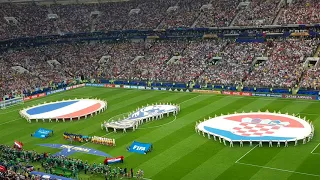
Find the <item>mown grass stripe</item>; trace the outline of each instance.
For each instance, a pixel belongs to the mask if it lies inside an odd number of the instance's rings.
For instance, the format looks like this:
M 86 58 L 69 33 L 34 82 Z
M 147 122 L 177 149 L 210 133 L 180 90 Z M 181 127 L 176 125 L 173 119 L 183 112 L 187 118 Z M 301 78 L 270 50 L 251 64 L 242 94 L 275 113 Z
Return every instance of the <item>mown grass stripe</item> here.
M 120 154 L 125 155 L 128 159 L 131 155 L 135 155 L 133 153 L 129 153 L 125 150 L 126 146 L 130 145 L 133 140 L 136 140 L 144 142 L 149 142 L 151 141 L 156 146 L 161 146 L 156 144 L 158 142 L 157 141 L 183 127 L 184 126 L 174 126 L 174 125 L 178 120 L 168 126 L 169 127 L 161 127 L 154 130 L 146 131 L 142 131 L 146 133 L 142 136 L 136 136 L 133 134 L 138 134 L 143 133 L 139 130 L 137 130 L 137 131 L 130 134 L 130 136 L 122 136 L 118 138 L 118 142 L 122 142 L 119 146 L 117 143 L 117 147 L 121 147 L 114 150 L 112 149 L 109 154 Z M 217 97 L 206 98 L 208 97 L 201 97 L 203 98 L 198 98 L 191 102 L 189 101 L 186 103 L 180 104 L 185 107 L 185 109 L 185 111 L 181 111 L 179 115 L 178 115 L 180 120 L 181 116 L 185 116 L 191 113 L 193 113 L 193 111 L 187 110 L 186 109 L 194 109 L 194 108 L 199 106 L 202 104 L 204 105 L 209 103 L 210 102 L 215 102 L 216 98 Z M 156 153 L 151 154 L 156 156 Z M 188 105 L 189 107 L 184 106 Z M 161 132 L 159 135 L 159 131 Z
M 51 127 L 57 134 L 61 134 L 65 131 L 74 132 L 72 133 L 77 133 L 81 131 L 84 133 L 88 133 L 88 129 L 91 133 L 90 134 L 100 130 L 100 126 L 90 126 L 91 122 L 98 119 L 101 114 L 97 116 L 86 120 L 84 120 L 73 122 L 68 122 L 64 124 L 67 126 L 62 126 L 58 127 L 57 123 L 56 125 L 55 123 L 53 127 Z M 126 100 L 126 105 L 120 105 L 119 109 L 124 106 L 130 105 L 134 105 L 133 106 L 141 100 L 142 101 L 146 101 L 152 97 L 154 96 L 157 97 L 156 94 L 146 94 L 148 95 L 140 94 L 136 94 L 138 93 L 133 91 L 133 93 L 131 97 L 126 97 L 127 101 Z M 24 136 L 20 138 L 26 142 L 31 142 L 26 139 L 31 139 L 27 136 Z M 117 104 L 121 104 L 122 103 L 118 98 L 115 100 Z M 78 126 L 82 126 L 87 128 L 85 128 L 79 129 Z M 50 139 L 51 142 L 54 142 L 54 139 Z M 114 109 L 112 112 L 117 113 Z M 109 109 L 105 112 L 109 111 L 109 115 L 110 113 Z M 38 141 L 35 139 L 34 137 L 34 141 Z M 115 107 L 116 105 L 112 106 Z M 36 129 L 32 130 L 35 131 Z
M 255 99 L 235 99 L 237 100 L 228 105 L 220 107 L 220 108 L 212 110 L 211 112 L 209 111 L 212 116 L 210 117 L 213 117 L 215 113 L 216 114 L 220 115 L 220 113 L 225 113 L 223 114 L 231 113 L 234 111 L 232 110 L 237 110 L 241 108 L 247 104 L 249 104 L 255 101 Z M 194 163 L 190 163 L 187 168 L 183 162 L 184 160 L 183 159 L 179 159 L 174 163 L 173 164 L 166 167 L 165 169 L 158 173 L 159 174 L 166 174 L 166 171 L 170 169 L 187 169 L 191 170 L 194 168 L 195 168 L 201 164 Z M 188 159 L 184 161 L 197 161 L 199 163 L 201 162 L 196 160 L 198 158 L 197 156 L 193 157 L 193 156 L 190 152 L 190 154 L 183 157 L 188 158 Z M 188 124 L 188 128 L 191 135 L 192 134 L 196 132 L 192 131 L 194 126 L 193 124 L 190 124 L 190 127 Z M 180 173 L 176 175 L 177 179 L 181 178 L 186 174 L 182 173 Z M 212 155 L 206 155 L 206 159 L 212 157 L 210 156 L 215 154 L 207 153 Z M 201 115 L 199 115 L 199 118 L 205 118 L 205 116 Z M 211 151 L 213 150 L 209 148 L 211 147 L 208 147 L 204 149 L 209 149 L 207 150 Z M 207 141 L 211 143 L 209 144 L 215 144 L 209 140 Z M 182 162 L 179 161 L 182 160 Z
M 22 122 L 14 122 L 14 124 L 7 124 L 3 126 L 4 130 L 2 132 L 2 136 L 6 136 L 9 137 L 13 134 L 15 134 L 18 132 L 22 131 L 23 128 L 24 130 L 24 127 L 16 128 L 13 132 L 11 128 L 7 128 L 5 127 L 9 127 L 13 125 L 21 123 Z M 39 124 L 35 125 L 37 123 L 33 121 L 34 122 L 29 125 L 35 127 L 28 129 L 34 131 L 40 127 L 40 126 L 44 126 L 50 128 L 58 127 L 57 126 L 57 124 L 51 125 L 52 123 L 49 125 L 45 123 L 42 123 L 39 127 Z M 78 125 L 86 121 L 95 119 L 97 116 L 96 117 L 88 119 L 88 120 L 73 122 L 66 122 L 65 125 L 67 126 L 61 126 L 61 128 L 69 127 L 76 124 Z M 135 94 L 137 93 L 131 92 L 134 93 L 131 97 L 136 99 L 139 94 Z M 115 99 L 113 104 L 120 103 L 119 99 Z M 25 119 L 21 118 L 21 120 L 24 122 L 22 123 L 28 124 Z M 145 98 L 149 98 L 149 96 L 145 96 L 144 94 L 140 94 L 140 96 L 142 96 Z M 124 99 L 129 100 L 130 100 L 130 97 L 127 97 Z M 112 95 L 110 94 L 107 96 L 112 97 Z M 100 116 L 106 113 L 101 113 L 103 114 L 97 115 Z M 62 129 L 58 129 L 56 130 L 60 130 Z M 113 100 L 112 98 L 109 99 Z M 55 123 L 54 121 L 53 123 Z M 108 113 L 108 110 L 107 111 Z M 41 120 L 40 121 L 41 123 Z M 71 123 L 73 124 L 70 124 Z
M 187 120 L 190 122 L 182 122 L 177 121 L 176 125 L 170 126 L 168 129 L 180 127 L 184 126 L 188 126 L 186 124 L 190 125 L 189 131 L 191 135 L 194 134 L 195 134 L 194 129 L 194 119 L 196 119 L 202 116 L 203 117 L 210 115 L 213 112 L 209 110 L 216 109 L 220 109 L 226 106 L 231 104 L 235 101 L 237 101 L 236 99 L 230 100 L 227 101 L 225 98 L 220 99 L 220 100 L 212 102 L 201 108 L 189 114 L 189 118 L 192 118 Z M 151 176 L 156 175 L 153 173 L 158 173 L 166 167 L 158 165 L 157 170 L 149 174 L 147 174 Z M 153 157 L 152 159 L 140 165 L 139 167 L 143 167 L 149 165 L 151 165 Z M 166 162 L 167 165 L 174 163 L 174 159 L 171 159 L 170 162 Z M 180 134 L 174 135 L 171 134 L 170 136 L 174 136 L 172 138 L 179 135 Z M 180 153 L 179 157 L 177 155 L 176 158 L 178 160 L 181 155 Z M 155 158 L 157 159 L 162 156 L 160 155 L 158 155 L 159 157 L 156 156 Z M 169 149 L 165 151 L 165 152 L 170 150 Z M 172 146 L 175 147 L 176 145 Z
M 208 159 L 208 156 L 213 155 L 217 153 L 225 147 L 206 139 L 202 137 L 198 137 L 204 139 L 205 139 L 206 142 L 200 146 L 193 150 L 187 154 L 186 154 L 172 164 L 168 166 L 164 169 L 152 177 L 153 180 L 159 179 L 180 179 L 194 169 L 194 167 L 197 167 Z M 179 171 L 179 173 L 176 172 Z
M 251 149 L 251 147 L 247 147 L 239 148 L 235 143 L 235 147 L 233 148 L 226 147 L 217 153 L 212 155 L 211 157 L 209 156 L 207 160 L 198 166 L 196 167 L 182 178 L 187 180 L 196 179 L 202 176 L 209 177 L 213 179 L 217 178 L 218 176 L 224 172 L 229 168 L 234 165 L 234 162 L 238 159 L 244 154 Z M 276 99 L 273 99 L 273 101 L 265 101 L 262 99 L 254 99 L 256 100 L 252 102 L 244 105 L 235 111 L 240 112 L 244 111 L 246 112 L 251 111 L 249 110 L 256 111 L 262 109 L 266 106 L 273 103 Z M 218 142 L 211 142 L 214 143 L 220 143 Z
M 14 132 L 13 126 L 17 129 L 24 126 L 21 132 L 13 133 L 11 137 L 4 137 L 0 135 L 0 142 L 7 141 L 7 145 L 12 145 L 11 139 L 22 137 L 26 138 L 26 148 L 40 151 L 57 152 L 58 150 L 36 146 L 36 143 L 55 143 L 68 144 L 68 142 L 62 139 L 62 134 L 64 129 L 84 134 L 90 133 L 101 136 L 107 133 L 100 129 L 100 123 L 107 119 L 122 113 L 134 110 L 139 106 L 158 102 L 164 102 L 181 103 L 182 110 L 175 121 L 169 125 L 151 129 L 140 129 L 135 132 L 121 133 L 114 133 L 107 136 L 110 137 L 115 137 L 118 143 L 117 147 L 108 147 L 89 143 L 84 146 L 94 148 L 113 155 L 125 155 L 125 163 L 115 165 L 123 167 L 133 167 L 135 171 L 142 166 L 147 178 L 155 179 L 170 179 L 169 174 L 175 173 L 171 179 L 212 179 L 216 178 L 227 179 L 258 179 L 259 176 L 269 179 L 276 179 L 272 177 L 299 179 L 307 177 L 295 175 L 291 176 L 289 172 L 269 170 L 253 167 L 249 167 L 248 174 L 244 175 L 236 175 L 248 169 L 242 165 L 237 166 L 233 163 L 251 149 L 248 147 L 239 148 L 237 145 L 233 148 L 226 147 L 222 144 L 198 135 L 194 131 L 194 125 L 195 121 L 211 116 L 235 112 L 262 110 L 268 109 L 269 111 L 280 110 L 284 112 L 297 113 L 304 115 L 313 120 L 317 130 L 320 124 L 318 118 L 320 104 L 316 101 L 287 100 L 260 98 L 205 95 L 190 93 L 132 90 L 87 87 L 66 92 L 60 93 L 25 103 L 23 106 L 31 104 L 37 104 L 44 101 L 57 100 L 79 97 L 79 98 L 92 96 L 109 101 L 109 108 L 107 112 L 84 121 L 69 123 L 35 123 L 29 124 L 16 121 L 21 123 L 11 122 L 1 127 L 5 127 L 4 130 Z M 267 165 L 278 167 L 285 166 L 291 171 L 290 166 L 300 171 L 304 170 L 299 168 L 309 168 L 311 174 L 317 174 L 316 169 L 307 167 L 316 163 L 317 159 L 308 158 L 304 159 L 305 154 L 308 154 L 317 144 L 316 140 L 320 140 L 317 135 L 317 131 L 313 141 L 303 146 L 298 146 L 295 153 L 294 149 L 288 148 L 288 152 L 280 151 Z M 152 153 L 145 155 L 141 155 L 127 152 L 125 147 L 130 144 L 133 139 L 148 142 L 154 142 L 155 147 Z M 54 129 L 62 129 L 62 131 L 56 131 L 54 136 L 45 140 L 36 140 L 30 137 L 29 131 L 33 128 L 40 127 L 45 127 L 56 126 Z M 186 144 L 179 144 L 183 141 L 188 142 L 190 147 L 195 143 L 197 146 L 183 154 L 175 152 L 176 156 L 174 160 L 167 159 L 165 163 L 160 157 L 169 153 L 168 148 L 175 150 L 187 146 Z M 76 157 L 98 163 L 102 162 L 104 158 L 78 153 L 71 157 Z M 18 106 L 16 111 L 13 107 L 0 112 L 8 112 L 3 115 L 9 121 L 19 116 L 17 112 Z M 285 159 L 292 160 L 296 156 L 300 156 L 293 160 L 301 166 L 293 166 L 289 163 L 280 162 L 280 159 Z M 84 175 L 82 172 L 80 178 L 105 179 L 100 175 Z M 155 124 L 162 124 L 158 121 L 140 127 L 149 127 Z M 234 173 L 235 176 L 220 175 L 226 172 Z M 139 97 L 135 99 L 134 91 L 142 93 L 137 93 Z M 196 155 L 201 155 L 200 151 L 204 155 L 195 160 Z M 258 164 L 262 161 L 259 156 L 256 160 Z M 163 119 L 163 123 L 169 122 L 171 119 Z M 154 163 L 161 166 L 147 166 Z M 302 106 L 302 111 L 295 110 L 295 106 L 298 110 Z M 189 160 L 196 163 L 189 165 Z M 214 146 L 215 150 L 208 151 Z M 142 96 L 149 96 L 142 100 Z M 268 154 L 262 155 L 271 158 Z M 79 142 L 74 144 L 82 145 Z M 153 168 L 160 168 L 154 171 Z
M 256 148 L 244 157 L 240 162 L 243 163 L 253 164 L 261 166 L 265 166 L 269 164 L 273 159 L 277 158 L 280 152 L 286 150 L 282 148 Z M 277 103 L 277 101 L 272 102 L 274 103 L 269 104 L 266 108 L 272 109 L 274 106 L 278 106 L 282 105 L 281 111 L 286 111 L 293 112 L 297 113 L 310 106 L 310 104 L 306 104 L 300 105 L 297 109 L 297 106 L 298 102 L 292 103 L 285 102 Z M 234 177 L 231 175 L 239 173 L 243 167 L 236 165 L 234 165 L 218 176 L 217 179 L 223 179 L 230 178 Z M 261 170 L 261 168 L 253 168 L 249 170 L 240 178 L 249 179 Z M 262 157 L 261 154 L 265 154 Z M 246 169 L 248 169 L 247 166 Z

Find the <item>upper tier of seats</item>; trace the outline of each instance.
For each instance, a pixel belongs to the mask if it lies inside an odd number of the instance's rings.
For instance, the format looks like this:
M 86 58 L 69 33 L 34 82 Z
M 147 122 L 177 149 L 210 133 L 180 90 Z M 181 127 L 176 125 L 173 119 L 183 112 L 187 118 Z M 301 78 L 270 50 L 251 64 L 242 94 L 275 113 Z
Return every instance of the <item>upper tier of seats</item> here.
M 156 29 L 206 27 L 249 26 L 285 24 L 315 24 L 320 23 L 320 1 L 316 0 L 297 0 L 290 4 L 284 4 L 285 1 L 275 0 L 252 0 L 248 3 L 237 0 L 232 1 L 228 0 L 199 0 L 195 1 L 189 0 L 134 0 L 127 1 L 104 3 L 76 4 L 67 4 L 63 5 L 57 4 L 45 5 L 30 3 L 18 4 L 20 3 L 1 3 L 0 10 L 0 40 L 11 38 L 54 34 L 87 32 L 130 29 Z

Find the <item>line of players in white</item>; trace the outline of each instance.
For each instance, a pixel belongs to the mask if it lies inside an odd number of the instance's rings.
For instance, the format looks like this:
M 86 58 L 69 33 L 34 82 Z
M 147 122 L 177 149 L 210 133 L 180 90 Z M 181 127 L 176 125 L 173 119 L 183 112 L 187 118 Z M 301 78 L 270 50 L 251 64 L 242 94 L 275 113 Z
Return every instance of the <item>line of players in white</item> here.
M 288 148 L 288 142 L 287 140 L 283 141 L 276 141 L 271 140 L 267 141 L 263 140 L 265 141 L 260 140 L 258 146 L 261 147 L 263 146 L 263 142 L 267 142 L 269 143 L 269 147 L 273 147 L 273 143 L 275 142 L 277 143 L 277 147 L 280 147 L 281 143 L 282 142 L 284 142 L 286 148 L 287 146 Z M 310 142 L 313 138 L 314 134 L 314 127 L 312 123 L 310 123 L 311 129 L 311 133 L 307 136 L 302 139 L 303 140 L 303 144 L 306 144 L 306 142 Z M 211 135 L 212 135 L 216 142 L 218 137 L 220 143 L 222 143 L 223 142 L 225 146 L 227 146 L 226 139 L 222 138 L 224 137 L 216 136 L 208 133 L 207 134 L 208 139 L 211 139 Z M 198 128 L 199 123 L 197 122 L 195 126 L 195 131 L 200 135 L 201 135 L 201 131 L 204 138 L 206 135 L 206 133 Z M 235 142 L 239 142 L 241 148 L 242 146 L 243 148 L 243 140 L 237 141 L 227 140 L 229 143 L 230 147 L 233 147 L 233 143 Z M 253 142 L 252 140 L 249 140 L 249 146 L 252 146 Z M 294 145 L 295 147 L 298 143 L 298 139 L 295 139 L 295 143 Z M 256 142 L 258 141 L 253 141 Z

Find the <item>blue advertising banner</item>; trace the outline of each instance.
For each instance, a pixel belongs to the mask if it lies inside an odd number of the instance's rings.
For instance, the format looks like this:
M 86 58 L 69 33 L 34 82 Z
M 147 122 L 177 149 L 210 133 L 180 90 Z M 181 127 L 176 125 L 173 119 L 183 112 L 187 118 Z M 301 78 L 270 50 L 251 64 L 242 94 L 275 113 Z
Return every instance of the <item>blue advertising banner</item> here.
M 146 87 L 144 86 L 138 86 L 138 89 L 146 89 Z
M 46 96 L 47 95 L 53 94 L 61 92 L 66 91 L 66 88 L 61 88 L 63 89 L 59 89 L 51 91 L 46 92 Z
M 282 98 L 282 94 L 277 94 L 263 93 L 252 93 L 252 96 L 267 97 L 269 97 Z
M 104 87 L 104 84 L 88 83 L 86 83 L 86 86 L 95 87 Z

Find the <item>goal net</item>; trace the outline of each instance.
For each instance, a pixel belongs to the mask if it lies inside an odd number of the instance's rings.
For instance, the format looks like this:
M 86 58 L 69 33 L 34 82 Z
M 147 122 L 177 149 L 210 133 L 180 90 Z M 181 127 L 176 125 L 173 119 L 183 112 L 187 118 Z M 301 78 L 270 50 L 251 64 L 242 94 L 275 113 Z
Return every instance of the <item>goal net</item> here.
M 19 104 L 23 104 L 24 100 L 23 102 L 23 97 L 17 97 L 15 98 L 6 100 L 0 101 L 0 109 L 5 109 L 12 106 Z

